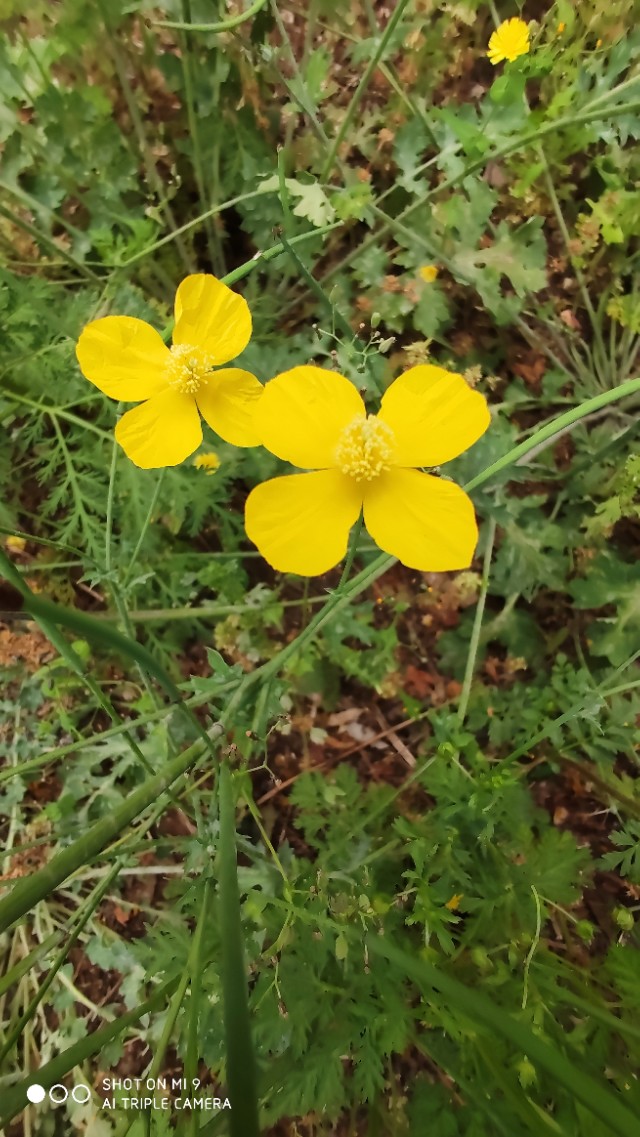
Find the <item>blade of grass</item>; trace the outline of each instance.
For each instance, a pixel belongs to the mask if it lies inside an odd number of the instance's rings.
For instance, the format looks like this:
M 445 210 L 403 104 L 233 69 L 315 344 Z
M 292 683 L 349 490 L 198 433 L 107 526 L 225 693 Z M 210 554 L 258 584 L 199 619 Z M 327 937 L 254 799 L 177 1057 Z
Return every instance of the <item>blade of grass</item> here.
M 129 1027 L 157 1008 L 163 1001 L 177 986 L 178 978 L 174 976 L 155 991 L 147 1000 L 132 1010 L 124 1013 L 114 1022 L 97 1030 L 66 1049 L 65 1051 L 11 1088 L 3 1087 L 2 1112 L 0 1119 L 0 1125 L 6 1125 L 27 1106 L 26 1091 L 29 1086 L 36 1083 L 47 1089 L 59 1082 L 78 1065 L 94 1055 L 98 1054 L 107 1043 L 121 1034 Z
M 325 183 L 333 170 L 336 157 L 343 142 L 363 95 L 380 60 L 384 54 L 391 38 L 404 14 L 410 0 L 397 0 L 396 7 L 392 14 L 364 71 L 352 98 L 339 129 L 334 139 L 321 174 L 320 181 Z
M 20 980 L 20 978 L 30 970 L 39 959 L 58 943 L 60 937 L 60 933 L 54 932 L 38 945 L 25 957 L 16 964 L 0 978 L 0 996 L 4 995 L 9 988 Z
M 189 31 L 223 32 L 231 30 L 252 18 L 265 6 L 268 0 L 254 0 L 253 6 L 238 15 L 216 23 L 198 24 L 187 22 L 154 21 L 158 26 Z
M 202 743 L 198 741 L 163 766 L 159 773 L 147 780 L 108 815 L 102 818 L 71 844 L 57 853 L 47 865 L 29 877 L 19 880 L 9 895 L 0 902 L 0 932 L 5 931 L 75 871 L 88 863 L 101 852 L 125 830 L 137 816 L 157 801 L 177 779 L 192 767 L 203 755 Z M 221 733 L 222 727 L 218 726 L 216 733 Z
M 220 837 L 217 863 L 220 895 L 221 960 L 223 995 L 223 1007 L 226 1048 L 227 1081 L 232 1110 L 230 1117 L 230 1137 L 260 1137 L 258 1107 L 257 1074 L 251 1034 L 237 870 L 235 811 L 231 774 L 227 763 L 223 761 L 220 767 L 219 787 Z
M 0 1066 L 20 1037 L 25 1026 L 29 1022 L 68 956 L 70 950 L 78 939 L 84 927 L 97 907 L 105 893 L 116 878 L 125 862 L 121 856 L 114 864 L 107 875 L 95 888 L 83 903 L 75 922 L 59 953 L 48 970 L 43 982 L 0 1049 Z

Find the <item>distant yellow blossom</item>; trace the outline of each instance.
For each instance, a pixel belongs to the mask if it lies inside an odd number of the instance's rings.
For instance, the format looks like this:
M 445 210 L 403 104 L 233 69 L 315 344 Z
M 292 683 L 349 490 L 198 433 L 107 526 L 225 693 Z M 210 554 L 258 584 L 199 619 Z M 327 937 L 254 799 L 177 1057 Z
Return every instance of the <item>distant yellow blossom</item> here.
M 520 56 L 529 52 L 530 45 L 528 25 L 519 18 L 512 18 L 502 22 L 498 28 L 491 36 L 487 54 L 492 64 L 496 65 L 505 60 L 512 62 Z
M 565 31 L 566 27 L 566 23 L 561 21 L 558 25 L 557 30 L 557 34 L 560 35 Z
M 26 540 L 20 536 L 14 535 L 8 535 L 5 540 L 5 545 L 8 550 L 16 552 L 23 552 L 26 547 Z
M 201 416 L 222 439 L 242 448 L 256 445 L 259 441 L 251 425 L 254 406 L 263 389 L 256 376 L 239 368 L 222 366 L 241 353 L 249 341 L 253 324 L 247 302 L 211 274 L 194 274 L 185 278 L 175 292 L 173 346 L 169 348 L 155 329 L 138 318 L 114 315 L 94 320 L 84 328 L 75 350 L 82 374 L 102 392 L 114 399 L 142 404 L 126 412 L 116 425 L 115 438 L 135 465 L 145 469 L 177 465 L 194 452 L 202 442 Z
M 457 910 L 459 906 L 460 902 L 463 898 L 463 894 L 455 894 L 446 902 L 445 906 L 448 910 L 453 911 Z
M 438 267 L 434 265 L 423 265 L 418 270 L 419 275 L 424 282 L 431 283 L 436 280 L 439 272 Z
M 363 510 L 365 527 L 378 546 L 412 569 L 439 572 L 470 567 L 478 538 L 473 505 L 464 491 L 451 481 L 421 472 L 420 467 L 438 466 L 461 454 L 485 432 L 491 419 L 484 396 L 471 390 L 462 376 L 433 365 L 416 365 L 393 382 L 383 396 L 379 414 L 368 414 L 358 389 L 342 374 L 303 364 L 269 381 L 255 409 L 254 425 L 266 450 L 306 472 L 274 478 L 256 486 L 248 496 L 244 518 L 247 535 L 275 570 L 307 576 L 321 575 L 337 565 L 345 555 L 350 531 Z
M 215 452 L 209 452 L 198 455 L 194 460 L 194 466 L 198 469 L 204 469 L 207 475 L 213 475 L 220 466 L 220 460 L 218 456 Z

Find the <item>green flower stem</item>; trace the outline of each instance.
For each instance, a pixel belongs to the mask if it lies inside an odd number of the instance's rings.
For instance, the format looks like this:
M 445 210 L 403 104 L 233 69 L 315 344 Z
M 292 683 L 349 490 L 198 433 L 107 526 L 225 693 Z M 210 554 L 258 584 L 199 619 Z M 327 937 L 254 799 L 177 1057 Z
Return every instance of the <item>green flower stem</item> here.
M 339 592 L 346 586 L 356 554 L 360 536 L 363 528 L 364 519 L 362 509 L 351 534 L 343 569 L 337 591 Z
M 166 472 L 166 468 L 162 468 L 158 477 L 154 490 L 142 528 L 135 546 L 124 572 L 123 581 L 123 588 L 125 588 L 130 578 L 146 536 L 147 531 L 152 521 L 154 512 L 157 506 L 164 478 Z M 133 620 L 134 614 L 129 612 L 129 619 Z
M 232 1109 L 230 1117 L 230 1137 L 260 1137 L 258 1110 L 257 1074 L 252 1044 L 237 869 L 235 810 L 231 773 L 227 762 L 223 761 L 220 767 L 219 787 L 220 837 L 217 865 L 220 895 L 220 930 L 224 1020 L 226 1047 L 227 1082 Z
M 530 437 L 515 447 L 465 484 L 464 489 L 470 491 L 485 483 L 504 469 L 510 466 L 543 443 L 550 445 L 556 435 L 599 409 L 640 391 L 640 378 L 628 380 L 616 387 L 585 401 L 554 419 L 538 430 Z
M 278 150 L 278 162 L 279 194 L 283 215 L 285 235 L 281 235 L 281 243 L 290 256 L 309 288 L 329 311 L 333 319 L 335 325 L 339 327 L 349 343 L 358 342 L 358 347 L 363 347 L 357 337 L 347 319 L 335 305 L 320 284 L 313 276 L 293 246 L 293 221 L 290 208 L 289 194 L 287 189 L 284 168 L 284 151 L 281 146 Z
M 192 607 L 140 610 L 129 610 L 128 616 L 131 623 L 162 622 L 177 620 L 199 620 L 247 612 L 247 604 L 219 605 L 214 604 Z M 320 604 L 326 602 L 326 595 L 306 597 L 294 600 L 278 600 L 278 606 L 286 608 Z M 117 618 L 113 612 L 94 613 L 94 618 L 101 620 L 111 621 Z M 254 609 L 259 612 L 259 606 Z
M 181 49 L 180 53 L 184 82 L 185 98 L 190 137 L 192 141 L 193 149 L 194 171 L 201 204 L 203 208 L 207 200 L 201 144 L 192 71 L 192 61 L 187 38 L 185 35 L 181 39 Z M 210 217 L 204 222 L 210 261 L 217 276 L 224 270 L 220 237 Z M 181 0 L 182 17 L 186 25 L 191 21 L 190 0 Z M 209 200 L 216 194 L 209 194 Z
M 364 71 L 348 107 L 340 127 L 334 139 L 320 178 L 322 182 L 326 181 L 332 172 L 339 149 L 348 131 L 357 109 L 374 72 L 386 50 L 396 28 L 403 16 L 410 0 L 397 0 L 396 7 L 383 32 L 372 56 Z
M 226 20 L 207 24 L 196 24 L 188 22 L 153 21 L 158 26 L 189 31 L 198 31 L 219 33 L 231 30 L 252 18 L 264 8 L 268 0 L 255 0 L 250 8 L 235 17 L 230 17 Z
M 262 261 L 267 262 L 283 253 L 286 249 L 284 244 L 281 242 L 263 251 L 259 251 L 251 259 L 230 272 L 223 278 L 223 282 L 229 285 L 249 274 Z M 293 236 L 288 245 L 294 245 L 341 228 L 345 225 L 342 221 L 338 221 L 312 230 L 313 231 Z
M 60 939 L 61 933 L 53 931 L 48 937 L 37 945 L 27 956 L 23 958 L 0 977 L 0 997 L 4 996 L 8 989 L 15 984 L 28 972 L 32 969 L 38 960 L 56 946 Z
M 174 990 L 179 981 L 174 977 L 158 987 L 151 997 L 137 1007 L 121 1015 L 114 1021 L 92 1033 L 66 1049 L 55 1058 L 10 1088 L 3 1087 L 0 1125 L 7 1125 L 26 1105 L 26 1089 L 35 1082 L 47 1089 L 59 1082 L 76 1067 L 89 1058 L 100 1053 L 106 1044 L 123 1033 L 129 1026 L 138 1022 L 146 1015 L 154 1011 L 163 1003 L 166 996 Z
M 148 185 L 158 197 L 159 207 L 163 213 L 187 273 L 193 272 L 192 256 L 182 241 L 173 211 L 166 195 L 166 189 L 157 169 L 155 160 L 147 139 L 143 120 L 128 75 L 126 61 L 123 57 L 112 20 L 112 14 L 105 0 L 95 0 L 99 12 L 111 45 L 111 52 L 117 77 L 125 99 L 144 166 Z
M 489 581 L 490 569 L 496 531 L 496 521 L 490 518 L 481 584 L 474 619 L 461 695 L 458 710 L 458 720 L 462 726 L 467 709 L 475 666 Z
M 200 916 L 193 945 L 193 957 L 190 968 L 191 975 L 187 1040 L 185 1060 L 185 1075 L 188 1086 L 192 1086 L 198 1074 L 199 1050 L 199 1026 L 202 994 L 203 950 L 204 931 L 210 916 L 209 909 L 212 887 L 212 878 L 208 877 L 205 882 Z M 193 1111 L 189 1126 L 190 1132 L 189 1137 L 196 1137 L 198 1129 L 197 1114 Z

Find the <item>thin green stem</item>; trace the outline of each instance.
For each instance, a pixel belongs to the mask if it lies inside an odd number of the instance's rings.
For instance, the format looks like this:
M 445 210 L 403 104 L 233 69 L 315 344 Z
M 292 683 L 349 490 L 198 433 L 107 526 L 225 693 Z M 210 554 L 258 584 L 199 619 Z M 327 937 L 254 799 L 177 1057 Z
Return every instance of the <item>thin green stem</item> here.
M 383 32 L 376 48 L 364 71 L 348 107 L 340 127 L 333 141 L 321 175 L 321 181 L 327 181 L 333 170 L 336 157 L 347 133 L 363 95 L 397 27 L 405 12 L 410 0 L 397 0 L 396 7 Z
M 33 239 L 61 259 L 82 276 L 93 282 L 98 282 L 101 278 L 88 267 L 62 248 L 43 231 L 2 205 L 0 205 L 0 215 L 11 221 L 14 225 L 28 233 Z
M 473 478 L 464 487 L 467 492 L 483 484 L 543 443 L 549 445 L 558 433 L 599 409 L 640 391 L 640 378 L 628 380 L 617 387 L 587 400 L 551 421 Z
M 458 721 L 463 725 L 468 705 L 473 678 L 489 581 L 491 561 L 495 539 L 496 529 L 496 523 L 494 518 L 490 518 L 488 526 L 487 543 L 484 559 L 481 583 L 474 619 L 458 712 Z
M 586 310 L 589 316 L 595 340 L 601 354 L 602 365 L 606 365 L 607 354 L 602 333 L 601 321 L 598 319 L 591 300 L 584 275 L 578 264 L 574 263 L 573 267 Z M 537 147 L 539 157 L 542 163 L 545 180 L 552 205 L 567 253 L 570 254 L 570 238 L 544 151 L 541 145 Z
M 220 897 L 220 930 L 224 1025 L 225 1029 L 227 1080 L 232 1108 L 230 1123 L 230 1137 L 259 1137 L 257 1074 L 252 1044 L 237 868 L 235 817 L 235 805 L 230 768 L 225 760 L 220 765 L 219 788 L 220 834 L 217 867 Z
M 164 467 L 158 476 L 152 497 L 139 535 L 135 546 L 124 572 L 123 581 L 123 588 L 125 588 L 131 576 L 131 574 L 136 563 L 158 502 L 166 470 Z M 129 612 L 129 619 L 134 620 L 134 613 Z
M 108 575 L 111 571 L 112 559 L 112 550 L 113 510 L 115 486 L 115 477 L 119 446 L 113 438 L 109 474 L 106 510 L 105 535 L 105 554 L 104 559 L 105 567 L 105 571 Z M 122 404 L 118 403 L 116 410 L 116 418 L 120 415 Z
M 349 578 L 356 554 L 360 536 L 363 528 L 364 519 L 362 509 L 350 536 L 349 543 L 345 560 L 337 591 L 340 592 L 346 585 Z
M 373 245 L 378 244 L 382 235 L 391 228 L 393 222 L 403 222 L 415 212 L 430 202 L 433 197 L 459 185 L 471 174 L 487 165 L 515 152 L 531 143 L 535 143 L 549 134 L 555 134 L 564 128 L 600 120 L 613 113 L 625 114 L 640 110 L 640 102 L 636 102 L 594 110 L 593 106 L 598 100 L 594 100 L 594 104 L 581 113 L 563 117 L 548 123 L 542 123 L 534 130 L 510 141 L 493 152 L 466 164 L 462 170 L 434 186 L 409 205 L 395 218 L 390 218 L 355 249 L 331 267 L 324 275 L 322 279 L 326 281 L 341 271 Z
M 100 881 L 78 911 L 74 925 L 65 938 L 64 945 L 48 969 L 42 984 L 38 986 L 36 993 L 11 1032 L 7 1036 L 0 1052 L 0 1065 L 11 1051 L 53 982 L 58 972 L 91 916 L 98 906 L 102 898 L 117 877 L 124 863 L 124 858 L 120 857 L 113 865 L 104 879 Z
M 201 1005 L 202 977 L 204 965 L 203 951 L 204 933 L 208 918 L 212 884 L 212 878 L 207 877 L 204 886 L 201 910 L 190 960 L 190 986 L 189 1009 L 185 1063 L 185 1074 L 188 1088 L 191 1088 L 197 1077 L 199 1057 L 199 1026 Z M 189 1127 L 189 1137 L 196 1137 L 198 1129 L 197 1114 L 193 1111 Z
M 193 272 L 192 259 L 180 236 L 173 212 L 166 196 L 164 185 L 157 170 L 154 157 L 146 137 L 144 124 L 128 77 L 126 65 L 121 54 L 119 42 L 105 0 L 95 0 L 110 41 L 113 60 L 116 72 L 126 103 L 145 168 L 147 180 L 151 189 L 157 194 L 159 205 L 171 230 L 184 266 L 187 272 Z
M 181 61 L 184 79 L 184 88 L 190 137 L 192 142 L 195 179 L 202 208 L 206 206 L 207 198 L 202 157 L 201 144 L 194 90 L 191 55 L 187 36 L 182 36 Z M 224 271 L 219 238 L 209 216 L 205 223 L 205 229 L 211 263 L 218 276 Z M 182 14 L 186 26 L 191 22 L 190 0 L 181 0 Z
M 254 0 L 252 6 L 244 12 L 234 17 L 229 17 L 227 20 L 204 24 L 196 24 L 189 22 L 153 21 L 158 26 L 187 31 L 222 32 L 231 30 L 257 15 L 269 0 Z

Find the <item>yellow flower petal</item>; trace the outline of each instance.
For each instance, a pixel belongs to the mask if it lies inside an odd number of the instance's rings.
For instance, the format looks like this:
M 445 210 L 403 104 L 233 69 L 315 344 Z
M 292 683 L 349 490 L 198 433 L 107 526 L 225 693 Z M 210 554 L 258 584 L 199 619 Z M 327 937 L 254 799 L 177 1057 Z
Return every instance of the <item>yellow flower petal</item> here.
M 263 445 L 275 455 L 303 469 L 331 468 L 335 466 L 335 453 L 342 430 L 356 418 L 366 413 L 363 401 L 353 384 L 340 374 L 312 366 L 300 366 L 279 375 L 265 385 L 263 396 L 257 406 L 254 423 Z
M 202 441 L 202 431 L 198 411 L 193 397 L 169 389 L 127 412 L 118 422 L 115 429 L 115 438 L 130 459 L 138 466 L 145 469 L 177 465 L 195 451 Z
M 471 564 L 478 536 L 472 501 L 458 485 L 415 470 L 393 469 L 366 485 L 364 492 L 364 520 L 368 532 L 382 550 L 395 556 L 406 566 L 417 570 L 438 572 L 466 568 Z
M 436 466 L 448 461 L 465 451 L 485 432 L 491 420 L 486 401 L 481 394 L 472 390 L 461 376 L 432 365 L 424 364 L 412 368 L 394 381 L 383 397 L 379 418 L 390 426 L 394 432 L 396 445 L 393 465 L 407 467 Z
M 319 575 L 334 567 L 344 558 L 347 548 L 349 532 L 361 512 L 362 493 L 354 480 L 333 469 L 281 477 L 259 484 L 249 495 L 245 509 L 245 526 L 248 537 L 255 544 L 266 561 L 276 570 L 307 576 Z
M 144 321 L 128 316 L 108 316 L 89 323 L 84 329 L 76 346 L 76 354 L 82 374 L 105 394 L 114 399 L 135 402 L 147 399 L 167 388 L 163 372 L 170 357 L 169 350 L 158 333 Z
M 252 322 L 249 308 L 243 297 L 235 293 L 215 277 L 208 274 L 193 274 L 184 279 L 179 286 L 175 298 L 175 326 L 173 336 L 174 345 L 187 344 L 205 349 L 213 365 L 217 366 L 233 359 L 242 352 L 247 345 L 251 336 Z
M 213 373 L 206 383 L 198 391 L 195 397 L 199 409 L 209 426 L 224 440 L 237 446 L 244 447 L 259 445 L 260 439 L 253 423 L 255 407 L 264 389 L 255 376 L 239 368 L 225 368 Z
M 520 56 L 529 52 L 530 45 L 529 40 L 529 29 L 527 24 L 519 18 L 515 17 L 502 22 L 490 37 L 487 54 L 492 64 L 496 65 L 504 60 L 513 61 Z

